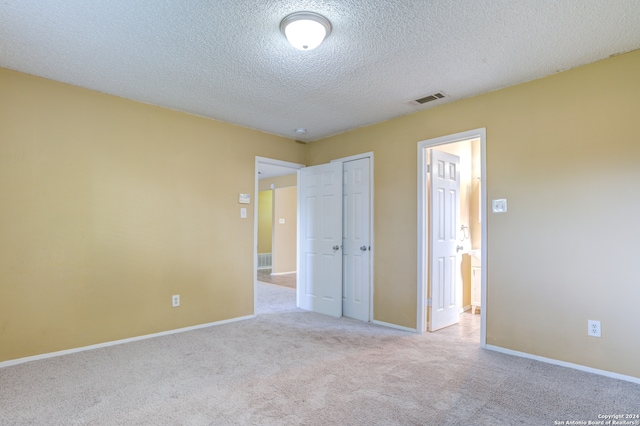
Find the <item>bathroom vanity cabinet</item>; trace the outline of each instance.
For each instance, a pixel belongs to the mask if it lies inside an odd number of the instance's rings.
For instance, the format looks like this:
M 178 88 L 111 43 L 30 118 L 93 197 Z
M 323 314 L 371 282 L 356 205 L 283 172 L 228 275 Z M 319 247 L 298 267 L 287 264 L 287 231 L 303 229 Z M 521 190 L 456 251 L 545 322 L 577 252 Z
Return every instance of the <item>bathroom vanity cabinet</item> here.
M 481 269 L 480 250 L 473 250 L 470 257 L 471 257 L 471 313 L 475 314 L 477 309 L 481 307 Z

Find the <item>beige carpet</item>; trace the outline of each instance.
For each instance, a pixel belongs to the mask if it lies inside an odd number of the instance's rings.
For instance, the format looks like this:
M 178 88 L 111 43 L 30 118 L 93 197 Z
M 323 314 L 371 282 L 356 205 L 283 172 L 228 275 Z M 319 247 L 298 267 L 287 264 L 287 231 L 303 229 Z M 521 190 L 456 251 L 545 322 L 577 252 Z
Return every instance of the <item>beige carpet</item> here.
M 296 273 L 283 274 L 279 275 L 271 275 L 271 269 L 263 269 L 257 271 L 257 279 L 259 282 L 278 285 L 287 287 L 296 289 Z
M 365 425 L 553 425 L 555 421 L 596 421 L 599 414 L 640 413 L 640 385 L 479 349 L 475 318 L 465 317 L 465 323 L 434 334 L 416 335 L 343 318 L 337 319 L 298 310 L 294 305 L 295 290 L 259 283 L 259 316 L 255 319 L 44 360 L 0 369 L 0 425 Z

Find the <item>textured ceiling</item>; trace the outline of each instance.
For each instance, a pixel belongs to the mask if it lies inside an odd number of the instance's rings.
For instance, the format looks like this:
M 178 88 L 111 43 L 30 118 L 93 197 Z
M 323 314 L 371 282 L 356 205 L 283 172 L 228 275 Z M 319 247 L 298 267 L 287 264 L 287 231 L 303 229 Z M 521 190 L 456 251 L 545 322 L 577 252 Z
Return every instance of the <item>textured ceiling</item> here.
M 137 0 L 0 0 L 0 67 L 15 70 L 127 98 L 229 122 L 302 141 L 310 141 L 452 101 L 552 74 L 640 47 L 640 0 L 412 0 L 400 1 L 360 0 Z M 311 10 L 325 15 L 332 23 L 334 30 L 321 46 L 311 52 L 299 51 L 290 46 L 278 29 L 283 16 L 298 10 Z M 407 102 L 435 92 L 445 92 L 448 97 L 419 107 Z M 296 135 L 297 128 L 308 129 L 305 135 Z

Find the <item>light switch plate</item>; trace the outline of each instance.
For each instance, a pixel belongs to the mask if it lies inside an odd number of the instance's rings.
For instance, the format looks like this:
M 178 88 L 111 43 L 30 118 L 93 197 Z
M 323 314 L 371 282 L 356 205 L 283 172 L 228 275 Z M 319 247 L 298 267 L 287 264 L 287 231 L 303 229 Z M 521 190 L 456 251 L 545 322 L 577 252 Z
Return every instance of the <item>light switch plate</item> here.
M 496 199 L 492 200 L 492 209 L 493 213 L 502 213 L 507 212 L 507 200 L 505 199 Z
M 245 218 L 247 218 L 247 209 L 243 207 L 243 208 L 240 209 L 240 217 L 244 219 Z
M 279 218 L 279 224 L 285 224 L 285 219 L 283 218 Z

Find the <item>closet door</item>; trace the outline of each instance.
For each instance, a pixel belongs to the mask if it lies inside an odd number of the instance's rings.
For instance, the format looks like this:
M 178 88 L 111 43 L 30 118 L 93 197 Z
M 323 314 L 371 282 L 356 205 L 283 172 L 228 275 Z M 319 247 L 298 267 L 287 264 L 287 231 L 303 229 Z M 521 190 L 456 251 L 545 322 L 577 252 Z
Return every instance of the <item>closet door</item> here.
M 342 292 L 343 300 L 343 315 L 349 317 L 364 321 L 370 321 L 370 264 L 371 260 L 370 221 L 370 158 L 364 158 L 343 163 L 343 288 Z
M 297 303 L 300 308 L 337 317 L 342 316 L 342 199 L 342 163 L 330 163 L 301 169 L 298 178 L 299 198 L 298 239 L 298 250 Z

